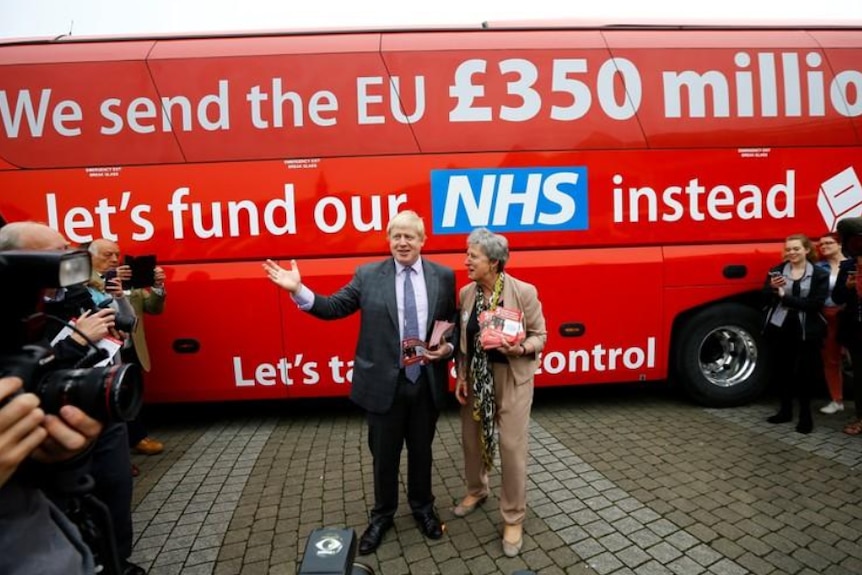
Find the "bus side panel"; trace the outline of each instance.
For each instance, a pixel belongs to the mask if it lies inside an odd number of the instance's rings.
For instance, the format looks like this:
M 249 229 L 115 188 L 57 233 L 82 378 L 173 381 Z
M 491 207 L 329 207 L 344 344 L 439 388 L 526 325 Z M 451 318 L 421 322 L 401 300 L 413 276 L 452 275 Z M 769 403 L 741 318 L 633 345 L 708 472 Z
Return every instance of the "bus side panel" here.
M 517 252 L 512 254 L 509 270 L 511 274 L 536 285 L 547 323 L 548 337 L 536 383 L 543 386 L 619 382 L 662 379 L 667 373 L 667 345 L 661 336 L 662 320 L 662 258 L 660 248 L 560 250 Z
M 202 401 L 283 398 L 287 396 L 287 388 L 274 368 L 268 368 L 265 364 L 274 364 L 284 355 L 277 288 L 265 277 L 260 262 L 166 266 L 166 299 L 163 314 L 147 315 L 145 321 L 148 347 L 151 357 L 152 371 L 145 376 L 146 399 L 153 402 Z M 264 385 L 253 384 L 255 379 L 268 382 Z

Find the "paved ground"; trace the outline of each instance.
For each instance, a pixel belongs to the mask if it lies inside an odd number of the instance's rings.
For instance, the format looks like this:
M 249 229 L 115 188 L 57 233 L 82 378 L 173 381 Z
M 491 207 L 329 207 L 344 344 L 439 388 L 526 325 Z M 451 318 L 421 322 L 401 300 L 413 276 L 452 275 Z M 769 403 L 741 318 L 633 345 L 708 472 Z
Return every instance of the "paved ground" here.
M 792 424 L 773 426 L 764 421 L 777 407 L 771 399 L 741 408 L 714 410 L 691 405 L 662 389 L 619 386 L 596 389 L 539 390 L 533 409 L 525 544 L 520 558 L 504 558 L 499 541 L 500 522 L 495 498 L 465 520 L 452 517 L 452 502 L 463 494 L 457 413 L 454 407 L 441 416 L 435 448 L 435 494 L 447 530 L 442 540 L 428 541 L 418 532 L 405 504 L 377 554 L 355 558 L 380 574 L 509 574 L 524 568 L 543 574 L 862 574 L 862 437 L 848 437 L 839 431 L 852 413 L 816 417 L 814 432 L 806 437 L 794 432 Z M 295 574 L 309 533 L 321 526 L 350 526 L 361 535 L 373 497 L 370 456 L 366 447 L 364 418 L 346 403 L 285 403 L 200 406 L 151 410 L 151 433 L 168 445 L 162 456 L 134 456 L 142 471 L 135 484 L 134 514 L 136 541 L 133 559 L 154 574 Z

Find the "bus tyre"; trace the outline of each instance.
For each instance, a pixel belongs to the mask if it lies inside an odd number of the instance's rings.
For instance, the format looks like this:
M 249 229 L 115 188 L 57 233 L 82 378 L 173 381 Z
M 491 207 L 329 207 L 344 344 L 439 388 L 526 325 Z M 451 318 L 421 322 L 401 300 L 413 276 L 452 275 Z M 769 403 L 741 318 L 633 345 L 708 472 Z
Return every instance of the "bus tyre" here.
M 724 407 L 738 405 L 752 401 L 764 391 L 768 383 L 768 376 L 765 345 L 761 331 L 762 316 L 755 309 L 740 304 L 726 303 L 706 308 L 696 313 L 687 320 L 678 334 L 676 349 L 676 372 L 688 396 L 698 403 L 713 407 Z

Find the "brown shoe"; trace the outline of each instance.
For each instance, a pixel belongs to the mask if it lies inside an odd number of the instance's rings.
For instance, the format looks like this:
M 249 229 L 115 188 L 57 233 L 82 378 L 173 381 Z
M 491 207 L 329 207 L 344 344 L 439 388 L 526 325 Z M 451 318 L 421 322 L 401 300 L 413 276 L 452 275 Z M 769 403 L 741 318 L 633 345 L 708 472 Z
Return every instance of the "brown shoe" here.
M 134 446 L 134 450 L 138 453 L 146 455 L 155 455 L 160 453 L 164 450 L 164 446 L 161 442 L 149 437 L 146 437 Z

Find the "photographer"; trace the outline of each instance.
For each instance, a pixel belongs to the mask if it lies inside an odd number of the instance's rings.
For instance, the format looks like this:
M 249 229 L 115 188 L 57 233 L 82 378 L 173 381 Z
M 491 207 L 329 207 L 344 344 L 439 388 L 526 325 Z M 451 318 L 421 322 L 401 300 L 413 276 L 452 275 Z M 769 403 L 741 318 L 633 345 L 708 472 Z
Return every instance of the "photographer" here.
M 87 456 L 83 455 L 101 431 L 101 424 L 73 406 L 63 406 L 59 416 L 47 415 L 39 408 L 39 398 L 33 394 L 21 393 L 22 379 L 15 377 L 0 378 L 0 573 L 7 575 L 27 575 L 38 573 L 64 575 L 90 574 L 94 573 L 93 555 L 84 543 L 78 530 L 36 485 L 52 489 L 51 481 L 86 473 Z M 49 472 L 44 465 L 53 463 Z
M 121 351 L 123 363 L 137 363 L 147 373 L 150 369 L 150 360 L 144 326 L 144 314 L 158 315 L 163 312 L 165 299 L 165 272 L 160 266 L 153 269 L 152 285 L 148 287 L 132 289 L 125 294 L 121 282 L 132 283 L 132 268 L 128 265 L 120 265 L 120 248 L 117 243 L 106 239 L 97 239 L 89 244 L 80 246 L 90 252 L 93 266 L 93 277 L 88 285 L 94 299 L 98 303 L 100 299 L 111 295 L 122 305 L 128 305 L 136 318 L 134 326 Z M 164 450 L 163 442 L 150 437 L 140 417 L 126 423 L 130 448 L 141 455 L 157 455 Z M 137 468 L 133 467 L 133 474 L 137 474 Z
M 145 570 L 127 560 L 131 554 L 133 536 L 131 515 L 132 479 L 129 473 L 131 467 L 125 421 L 115 421 L 105 426 L 93 449 L 90 473 L 95 481 L 93 494 L 107 506 L 110 511 L 121 571 L 125 575 L 145 575 Z M 45 292 L 45 311 L 65 321 L 76 319 L 76 328 L 95 343 L 109 335 L 121 340 L 129 336 L 116 330 L 116 309 L 97 309 L 84 286 L 74 286 L 54 292 Z M 32 222 L 9 223 L 0 230 L 0 250 L 46 250 L 61 251 L 67 249 L 68 243 L 57 231 L 43 224 Z M 75 333 L 51 345 L 58 365 L 70 367 L 88 354 L 90 348 L 81 334 Z M 47 326 L 43 334 L 43 343 L 48 346 L 59 331 L 58 326 Z

